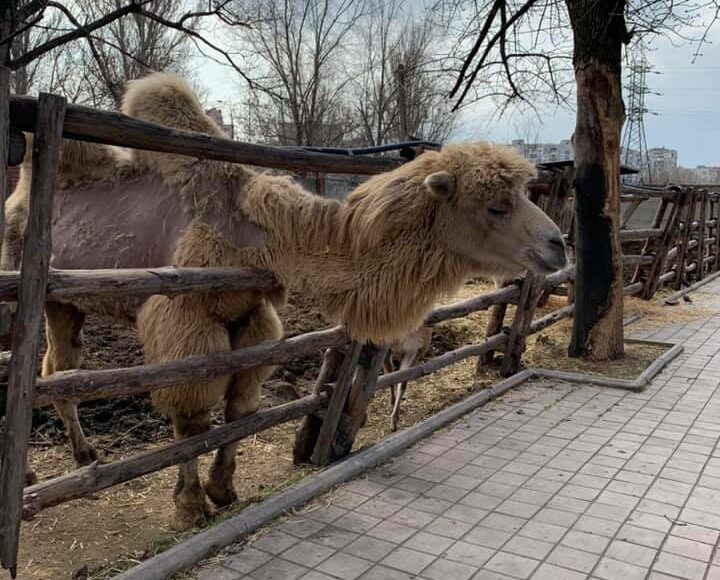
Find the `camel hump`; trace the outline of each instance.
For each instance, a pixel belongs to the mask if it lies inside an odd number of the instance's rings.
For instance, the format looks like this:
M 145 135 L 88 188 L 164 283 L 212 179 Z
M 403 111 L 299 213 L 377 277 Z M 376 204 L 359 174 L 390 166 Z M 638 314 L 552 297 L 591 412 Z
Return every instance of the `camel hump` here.
M 212 119 L 204 113 L 202 106 L 193 90 L 185 80 L 177 76 L 166 73 L 153 73 L 145 77 L 129 82 L 122 104 L 122 112 L 129 116 L 178 129 L 188 130 L 207 134 L 218 137 L 227 137 Z

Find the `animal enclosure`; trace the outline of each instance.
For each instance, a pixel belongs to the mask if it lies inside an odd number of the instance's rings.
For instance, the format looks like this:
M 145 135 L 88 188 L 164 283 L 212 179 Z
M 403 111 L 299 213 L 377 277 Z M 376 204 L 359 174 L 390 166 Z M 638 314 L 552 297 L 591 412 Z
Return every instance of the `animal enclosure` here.
M 150 270 L 49 270 L 50 241 L 49 234 L 55 170 L 62 136 L 130 147 L 293 170 L 339 173 L 374 174 L 396 167 L 401 160 L 385 157 L 350 157 L 317 152 L 254 146 L 157 126 L 117 114 L 68 106 L 58 97 L 43 95 L 40 99 L 14 98 L 11 103 L 11 129 L 35 133 L 36 151 L 27 242 L 20 272 L 0 272 L 0 300 L 17 301 L 12 350 L 1 397 L 6 398 L 7 434 L 3 441 L 0 485 L 1 564 L 12 571 L 16 568 L 20 519 L 29 519 L 44 509 L 177 464 L 282 423 L 304 417 L 294 450 L 296 460 L 322 465 L 350 454 L 373 392 L 430 374 L 457 361 L 476 356 L 479 364 L 487 364 L 495 352 L 503 353 L 503 374 L 517 373 L 528 336 L 572 315 L 572 268 L 543 278 L 531 274 L 494 292 L 435 309 L 424 322 L 427 326 L 482 310 L 493 310 L 485 342 L 460 347 L 404 370 L 380 375 L 387 349 L 381 345 L 363 345 L 350 341 L 343 328 L 338 327 L 234 351 L 129 368 L 97 371 L 75 371 L 35 379 L 44 303 L 88 296 L 125 296 L 174 295 L 192 292 L 226 292 L 253 288 L 269 290 L 278 285 L 270 274 L 253 269 L 166 268 Z M 75 402 L 128 395 L 173 385 L 190 378 L 208 379 L 263 365 L 272 365 L 325 349 L 324 362 L 313 394 L 168 445 L 112 463 L 91 465 L 22 489 L 31 409 L 58 401 Z M 650 297 L 664 284 L 678 289 L 719 269 L 720 257 L 718 194 L 703 190 L 624 188 L 624 200 L 637 205 L 653 197 L 661 200 L 651 228 L 621 231 L 628 274 L 626 293 Z M 531 199 L 545 209 L 567 235 L 572 248 L 572 173 L 568 170 L 543 173 L 530 189 Z M 567 306 L 534 320 L 536 303 L 551 293 L 568 295 Z M 518 306 L 508 332 L 504 330 L 507 305 Z

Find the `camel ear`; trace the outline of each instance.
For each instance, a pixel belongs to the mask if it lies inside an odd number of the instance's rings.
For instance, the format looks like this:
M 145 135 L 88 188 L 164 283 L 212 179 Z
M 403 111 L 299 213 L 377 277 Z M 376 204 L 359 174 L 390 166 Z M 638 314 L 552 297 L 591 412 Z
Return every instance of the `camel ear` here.
M 455 191 L 455 181 L 452 175 L 444 170 L 430 174 L 424 179 L 424 184 L 433 195 L 438 198 L 446 198 L 452 195 Z

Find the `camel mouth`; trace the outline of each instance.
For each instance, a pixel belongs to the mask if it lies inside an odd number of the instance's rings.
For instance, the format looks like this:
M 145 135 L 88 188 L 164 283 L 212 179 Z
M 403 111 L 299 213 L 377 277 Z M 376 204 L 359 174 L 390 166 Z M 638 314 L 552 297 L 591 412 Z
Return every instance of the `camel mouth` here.
M 531 261 L 529 268 L 538 274 L 547 275 L 563 269 L 567 266 L 568 262 L 564 247 L 562 250 L 558 249 L 553 249 L 549 256 L 533 250 L 528 250 L 528 256 Z

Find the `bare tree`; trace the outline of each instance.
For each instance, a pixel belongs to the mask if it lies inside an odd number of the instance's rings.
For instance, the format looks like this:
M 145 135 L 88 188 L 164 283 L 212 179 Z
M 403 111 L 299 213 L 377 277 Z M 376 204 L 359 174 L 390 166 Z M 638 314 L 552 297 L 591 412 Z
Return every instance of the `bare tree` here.
M 360 71 L 352 81 L 354 106 L 357 112 L 359 129 L 364 143 L 371 145 L 381 144 L 392 138 L 402 140 L 410 138 L 443 141 L 448 137 L 453 127 L 454 115 L 451 111 L 443 88 L 444 74 L 440 62 L 431 52 L 437 40 L 427 20 L 407 18 L 404 3 L 376 2 L 358 28 L 358 34 L 362 63 Z
M 262 93 L 250 96 L 252 109 L 261 112 L 259 122 L 268 117 L 275 121 L 266 127 L 274 130 L 279 143 L 298 145 L 326 145 L 338 143 L 350 129 L 343 96 L 348 84 L 348 77 L 344 72 L 342 55 L 351 30 L 363 13 L 365 3 L 361 0 L 256 0 L 253 20 L 257 23 L 242 39 L 245 52 L 258 69 L 255 83 Z
M 532 103 L 539 89 L 547 90 L 559 101 L 566 99 L 567 62 L 571 54 L 575 84 L 577 120 L 573 138 L 576 170 L 576 305 L 569 355 L 598 359 L 617 358 L 623 355 L 622 294 L 623 276 L 619 235 L 619 198 L 620 136 L 624 119 L 621 80 L 623 46 L 633 39 L 653 34 L 671 34 L 703 44 L 708 26 L 717 19 L 720 8 L 718 0 L 487 0 L 471 2 L 449 0 L 440 4 L 442 16 L 451 21 L 460 14 L 466 17 L 457 54 L 462 54 L 456 82 L 450 94 L 459 102 L 488 94 L 501 98 L 504 103 Z

